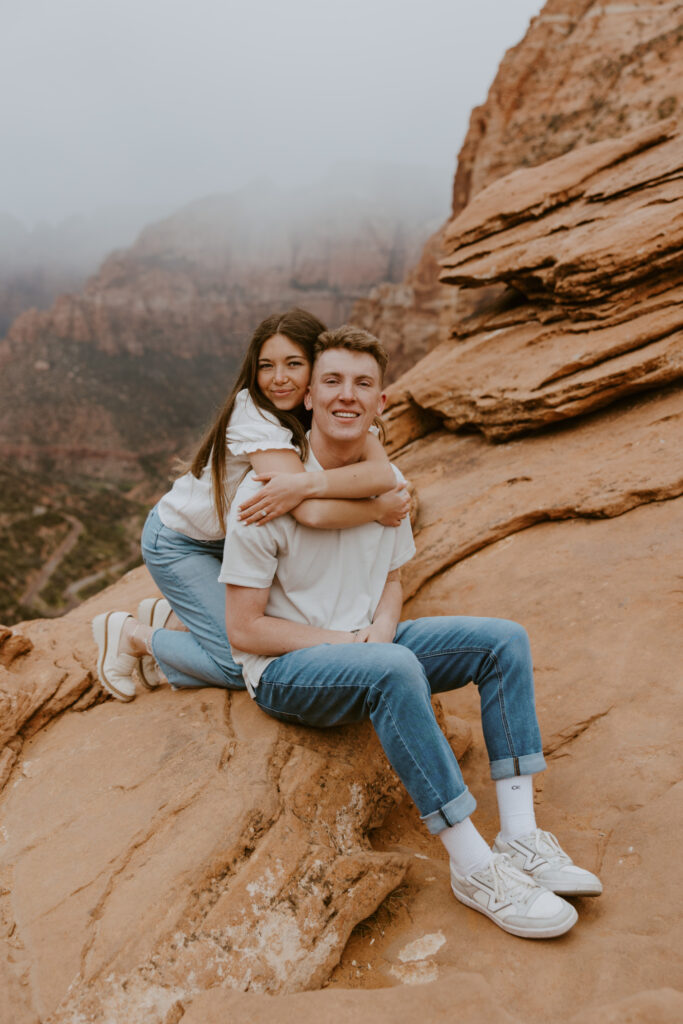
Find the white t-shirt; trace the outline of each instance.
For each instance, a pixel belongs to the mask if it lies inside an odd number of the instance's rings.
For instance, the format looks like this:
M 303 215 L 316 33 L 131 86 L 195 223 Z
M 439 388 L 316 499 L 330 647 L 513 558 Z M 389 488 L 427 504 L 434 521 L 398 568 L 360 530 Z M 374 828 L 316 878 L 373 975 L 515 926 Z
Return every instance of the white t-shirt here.
M 258 589 L 270 588 L 265 614 L 328 629 L 353 630 L 371 625 L 389 573 L 409 560 L 416 552 L 409 520 L 405 517 L 398 528 L 385 527 L 376 522 L 339 530 L 316 529 L 300 525 L 289 513 L 260 526 L 248 526 L 237 519 L 236 508 L 263 485 L 253 480 L 253 473 L 247 476 L 238 489 L 239 500 L 234 502 L 229 516 L 223 562 L 218 581 Z M 247 687 L 252 695 L 265 668 L 274 658 L 240 651 L 232 647 L 233 658 L 242 666 Z M 308 471 L 322 469 L 311 451 L 305 465 Z M 393 467 L 398 482 L 405 482 L 399 470 Z
M 230 455 L 226 463 L 226 480 L 228 500 L 231 502 L 238 485 L 251 468 L 250 455 L 256 451 L 282 449 L 299 452 L 293 441 L 291 431 L 280 423 L 275 415 L 256 406 L 245 388 L 238 392 L 226 433 L 227 446 Z M 158 508 L 160 518 L 165 526 L 195 539 L 205 541 L 222 540 L 224 535 L 214 506 L 211 464 L 210 459 L 198 479 L 189 471 L 177 479 L 168 493 L 160 500 Z

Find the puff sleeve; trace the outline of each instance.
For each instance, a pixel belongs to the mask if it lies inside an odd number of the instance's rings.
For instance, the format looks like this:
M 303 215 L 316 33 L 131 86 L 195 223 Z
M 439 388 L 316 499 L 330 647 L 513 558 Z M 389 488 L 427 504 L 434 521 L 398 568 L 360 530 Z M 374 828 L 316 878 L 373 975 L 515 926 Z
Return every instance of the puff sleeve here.
M 299 454 L 298 450 L 293 441 L 292 432 L 281 424 L 273 414 L 257 407 L 246 389 L 238 393 L 227 430 L 226 437 L 228 449 L 233 456 L 247 456 L 255 451 L 278 449 L 292 450 Z

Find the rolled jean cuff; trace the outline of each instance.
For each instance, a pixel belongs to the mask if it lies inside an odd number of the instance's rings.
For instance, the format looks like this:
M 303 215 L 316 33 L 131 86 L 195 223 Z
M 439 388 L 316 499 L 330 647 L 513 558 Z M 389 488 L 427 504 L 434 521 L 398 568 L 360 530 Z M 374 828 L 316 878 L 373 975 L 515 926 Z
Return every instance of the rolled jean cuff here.
M 547 766 L 542 752 L 524 755 L 497 760 L 490 763 L 491 779 L 496 780 L 522 775 L 530 775 L 543 771 Z
M 464 820 L 472 814 L 476 807 L 476 800 L 468 789 L 439 809 L 420 818 L 426 825 L 431 834 L 436 835 L 444 829 Z

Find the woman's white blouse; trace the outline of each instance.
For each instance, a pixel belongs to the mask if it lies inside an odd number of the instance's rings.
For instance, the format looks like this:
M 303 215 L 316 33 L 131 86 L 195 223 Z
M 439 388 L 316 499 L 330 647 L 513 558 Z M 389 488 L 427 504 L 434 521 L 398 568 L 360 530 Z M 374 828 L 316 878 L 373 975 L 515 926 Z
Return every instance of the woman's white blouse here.
M 238 392 L 226 434 L 229 455 L 226 466 L 228 500 L 231 500 L 238 485 L 251 467 L 249 456 L 256 451 L 280 449 L 299 451 L 294 444 L 291 431 L 283 426 L 273 414 L 257 407 L 246 389 Z M 158 509 L 161 520 L 168 528 L 198 540 L 207 541 L 220 540 L 224 537 L 213 502 L 211 465 L 209 461 L 198 479 L 190 471 L 177 478 L 171 489 L 159 502 Z

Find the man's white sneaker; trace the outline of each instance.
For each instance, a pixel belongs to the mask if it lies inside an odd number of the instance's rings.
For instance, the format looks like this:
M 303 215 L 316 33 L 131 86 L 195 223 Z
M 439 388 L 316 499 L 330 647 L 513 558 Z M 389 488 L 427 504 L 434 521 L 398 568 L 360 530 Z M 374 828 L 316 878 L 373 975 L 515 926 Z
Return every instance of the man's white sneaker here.
M 171 606 L 165 598 L 147 598 L 142 600 L 138 606 L 137 613 L 138 622 L 142 625 L 149 626 L 153 629 L 163 628 L 172 612 Z M 155 689 L 163 682 L 165 678 L 153 656 L 145 653 L 140 659 L 138 666 L 138 674 L 141 682 L 148 689 Z
M 602 891 L 602 885 L 598 877 L 592 873 L 573 864 L 572 860 L 563 850 L 553 834 L 537 828 L 533 833 L 505 842 L 498 836 L 494 843 L 493 850 L 508 855 L 517 868 L 533 878 L 552 892 L 565 896 L 584 896 L 599 895 Z
M 526 938 L 549 938 L 564 934 L 576 923 L 578 916 L 574 907 L 539 884 L 514 866 L 507 855 L 494 852 L 491 862 L 486 867 L 467 876 L 459 876 L 451 863 L 451 885 L 454 894 L 459 901 L 487 916 L 504 930 L 514 935 Z
M 99 679 L 103 687 L 118 700 L 125 702 L 133 701 L 136 689 L 132 674 L 138 659 L 132 655 L 117 652 L 124 623 L 131 617 L 128 612 L 110 612 L 97 615 L 92 622 L 93 635 L 98 647 L 98 655 L 97 670 Z

